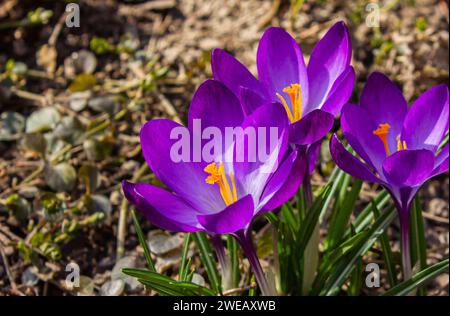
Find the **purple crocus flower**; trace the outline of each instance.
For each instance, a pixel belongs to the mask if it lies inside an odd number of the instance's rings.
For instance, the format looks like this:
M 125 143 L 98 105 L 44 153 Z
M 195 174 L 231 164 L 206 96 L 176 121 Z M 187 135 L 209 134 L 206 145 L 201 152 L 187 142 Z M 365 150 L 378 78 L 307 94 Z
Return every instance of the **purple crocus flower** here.
M 331 155 L 336 163 L 341 169 L 355 177 L 367 181 L 379 183 L 389 191 L 396 205 L 400 217 L 404 278 L 409 279 L 411 275 L 411 266 L 409 246 L 409 232 L 410 210 L 414 196 L 425 181 L 448 170 L 449 166 L 449 149 L 448 144 L 438 150 L 449 125 L 449 94 L 447 86 L 443 84 L 433 87 L 421 95 L 409 108 L 401 92 L 394 83 L 381 73 L 373 73 L 369 77 L 362 92 L 359 106 L 348 104 L 343 107 L 341 119 L 341 124 L 344 135 L 349 144 L 364 162 L 361 161 L 346 150 L 334 134 L 331 140 L 330 147 Z
M 297 159 L 297 151 L 290 150 L 288 145 L 289 129 L 287 118 L 282 108 L 266 102 L 246 117 L 238 99 L 224 84 L 214 80 L 209 80 L 200 85 L 193 98 L 189 110 L 187 127 L 166 119 L 155 119 L 148 122 L 141 129 L 141 144 L 144 157 L 154 174 L 167 186 L 167 190 L 150 184 L 123 181 L 122 185 L 126 198 L 152 223 L 164 229 L 179 232 L 189 232 L 204 231 L 211 235 L 224 234 L 232 234 L 238 239 L 252 266 L 263 294 L 269 294 L 269 289 L 254 251 L 249 230 L 252 219 L 257 215 L 278 207 L 294 195 L 301 182 L 305 168 L 302 160 Z M 265 146 L 270 140 L 257 138 L 256 148 L 270 148 L 267 160 L 250 159 L 249 148 L 252 144 L 248 135 L 234 138 L 231 144 L 226 144 L 220 136 L 205 140 L 204 133 L 217 128 L 221 135 L 227 135 L 227 129 L 240 127 L 243 131 L 276 128 L 277 132 L 274 145 Z M 173 133 L 188 134 L 187 159 L 175 162 L 172 155 L 178 141 Z M 198 153 L 195 142 L 200 132 L 203 136 L 201 153 L 212 141 L 214 146 L 207 151 L 212 161 L 207 161 L 203 156 L 194 158 Z M 196 129 L 197 122 L 201 122 L 201 130 Z M 244 159 L 238 161 L 239 153 Z M 215 144 L 222 150 L 215 150 Z M 293 171 L 295 176 L 289 177 Z
M 347 26 L 342 22 L 338 22 L 332 26 L 326 34 L 316 45 L 313 50 L 307 67 L 305 64 L 302 52 L 295 40 L 283 29 L 276 27 L 270 27 L 264 33 L 259 43 L 257 57 L 258 80 L 239 61 L 221 49 L 215 49 L 212 54 L 212 70 L 214 78 L 222 82 L 239 97 L 244 107 L 245 114 L 249 114 L 266 101 L 275 102 L 284 108 L 290 121 L 290 142 L 300 145 L 306 151 L 309 162 L 309 173 L 312 173 L 318 158 L 321 140 L 332 128 L 335 116 L 339 114 L 342 107 L 351 96 L 355 79 L 354 70 L 350 64 L 351 58 L 351 44 Z

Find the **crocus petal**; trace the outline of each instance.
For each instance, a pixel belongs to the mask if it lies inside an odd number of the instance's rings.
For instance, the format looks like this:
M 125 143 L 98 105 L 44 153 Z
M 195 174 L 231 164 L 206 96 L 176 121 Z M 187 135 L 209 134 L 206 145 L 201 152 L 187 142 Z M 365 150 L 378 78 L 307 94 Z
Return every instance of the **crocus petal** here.
M 341 119 L 341 127 L 345 137 L 349 144 L 355 151 L 368 165 L 377 170 L 380 174 L 382 170 L 382 163 L 386 157 L 386 153 L 382 141 L 372 132 L 378 127 L 373 121 L 368 111 L 360 106 L 349 104 L 347 104 L 343 107 Z
M 383 73 L 374 72 L 369 76 L 361 94 L 360 105 L 366 110 L 377 127 L 380 124 L 388 123 L 390 127 L 387 138 L 391 154 L 397 150 L 397 138 L 402 131 L 403 122 L 408 110 L 408 105 L 404 98 L 400 89 L 387 77 Z
M 310 92 L 308 104 L 309 109 L 319 108 L 325 101 L 335 82 L 348 67 L 351 59 L 351 42 L 347 27 L 342 21 L 334 24 L 321 40 L 317 43 L 312 52 L 308 65 L 309 90 Z
M 307 167 L 308 173 L 308 174 L 312 174 L 314 170 L 320 156 L 320 150 L 321 148 L 322 140 L 320 140 L 308 146 L 306 152 L 308 168 Z
M 286 115 L 282 106 L 278 104 L 268 103 L 255 110 L 251 115 L 246 117 L 242 126 L 243 130 L 255 131 L 254 137 L 249 136 L 244 133 L 244 137 L 238 137 L 236 140 L 236 151 L 233 166 L 236 178 L 242 191 L 242 195 L 249 194 L 256 198 L 260 197 L 268 179 L 272 173 L 276 171 L 285 154 L 288 143 L 288 120 Z
M 434 167 L 434 157 L 433 152 L 426 150 L 401 150 L 386 158 L 383 164 L 383 172 L 387 181 L 392 184 L 398 186 L 416 186 L 421 184 L 428 178 Z
M 247 116 L 254 112 L 257 108 L 266 103 L 267 103 L 259 94 L 254 91 L 247 88 L 241 87 L 239 90 L 239 99 L 245 115 Z
M 343 106 L 350 98 L 352 94 L 355 81 L 355 73 L 353 67 L 349 66 L 341 75 L 335 82 L 321 108 L 322 110 L 330 113 L 335 116 L 339 115 Z
M 397 208 L 400 218 L 404 219 L 409 218 L 410 214 L 409 213 L 411 209 L 411 203 L 414 197 L 420 188 L 420 185 L 412 187 L 408 186 L 400 187 L 393 185 L 385 184 L 384 187 L 391 195 Z
M 212 53 L 212 58 L 211 63 L 212 67 L 213 77 L 224 84 L 237 96 L 239 95 L 239 88 L 244 87 L 254 91 L 263 96 L 265 95 L 265 90 L 262 85 L 250 72 L 250 71 L 235 58 L 224 50 L 220 49 L 214 49 Z
M 205 183 L 205 179 L 207 175 L 203 170 L 206 165 L 204 162 L 192 162 L 194 154 L 188 129 L 170 120 L 162 119 L 156 119 L 148 122 L 142 127 L 140 135 L 142 150 L 146 161 L 154 173 L 169 189 L 189 202 L 194 207 L 201 212 L 213 212 L 224 208 L 225 205 L 222 199 L 218 187 Z M 176 156 L 178 151 L 176 144 L 183 144 L 181 151 L 190 151 L 187 158 L 187 162 L 178 161 Z M 175 131 L 188 135 L 189 138 L 177 138 L 176 134 L 172 135 Z
M 349 152 L 344 147 L 335 134 L 334 134 L 330 141 L 330 152 L 333 159 L 338 166 L 343 170 L 354 177 L 362 180 L 376 183 L 380 183 L 382 181 L 374 175 L 367 166 L 363 164 L 360 160 L 355 157 Z
M 429 178 L 436 176 L 449 170 L 449 144 L 448 144 L 444 146 L 436 157 L 435 159 L 435 163 L 434 168 Z
M 449 118 L 449 94 L 447 86 L 443 84 L 431 88 L 424 93 L 414 102 L 405 119 L 401 138 L 407 143 L 407 148 L 416 149 L 427 149 L 434 152 L 438 147 L 448 128 Z
M 217 234 L 228 234 L 248 227 L 252 219 L 254 212 L 254 207 L 253 200 L 251 195 L 247 195 L 234 203 L 228 206 L 222 211 L 214 214 L 206 215 L 199 215 L 198 218 L 199 223 L 205 228 L 207 232 Z
M 283 89 L 292 84 L 300 84 L 302 93 L 303 104 L 307 104 L 308 100 L 308 81 L 307 72 L 302 53 L 300 48 L 296 42 L 287 32 L 280 28 L 276 27 L 271 27 L 265 31 L 259 43 L 257 54 L 257 64 L 259 79 L 265 86 L 272 101 L 278 101 L 276 93 L 283 94 Z
M 131 183 L 123 180 L 122 187 L 126 198 L 153 224 L 161 228 L 177 232 L 193 232 L 201 230 L 197 217 L 198 213 L 187 203 L 179 197 L 160 188 L 155 186 L 143 183 Z
M 188 126 L 192 131 L 193 127 L 193 119 L 200 119 L 202 128 L 203 129 L 207 127 L 217 127 L 223 131 L 226 127 L 233 127 L 238 126 L 243 122 L 244 114 L 238 98 L 223 84 L 215 80 L 207 80 L 199 86 L 194 95 L 191 103 L 188 115 Z
M 334 119 L 333 115 L 327 112 L 317 109 L 309 113 L 304 117 L 298 121 L 290 125 L 290 141 L 298 145 L 308 145 L 318 141 L 324 137 L 331 129 L 333 127 Z
M 303 180 L 307 166 L 305 157 L 297 152 L 296 155 L 289 155 L 285 162 L 280 167 L 269 181 L 261 199 L 262 208 L 257 214 L 276 209 L 295 195 Z M 265 201 L 269 196 L 270 198 L 266 203 Z

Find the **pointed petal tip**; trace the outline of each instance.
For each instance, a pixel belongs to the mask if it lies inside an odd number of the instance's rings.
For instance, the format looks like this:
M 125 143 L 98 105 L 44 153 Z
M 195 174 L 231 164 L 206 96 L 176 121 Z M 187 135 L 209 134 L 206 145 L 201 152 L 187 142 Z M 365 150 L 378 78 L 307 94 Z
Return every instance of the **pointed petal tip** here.
M 332 30 L 336 29 L 342 32 L 346 33 L 347 36 L 349 36 L 349 31 L 348 27 L 344 21 L 342 20 L 339 21 L 335 23 L 330 27 L 329 31 Z
M 435 86 L 429 89 L 430 90 L 435 90 L 437 94 L 438 93 L 446 95 L 447 99 L 449 98 L 449 89 L 447 85 L 442 83 L 442 84 L 435 85 Z
M 132 196 L 131 191 L 133 190 L 134 184 L 126 180 L 122 180 L 121 183 L 121 185 L 123 193 L 127 199 L 131 202 L 134 200 Z
M 387 83 L 397 86 L 387 75 L 383 73 L 378 71 L 373 71 L 375 72 L 370 73 L 367 79 L 367 82 L 376 81 L 381 80 L 386 82 Z
M 289 35 L 291 38 L 291 35 L 284 29 L 280 27 L 270 26 L 264 31 L 263 36 L 263 37 L 267 35 L 272 35 L 278 34 Z
M 375 183 L 379 183 L 382 181 L 374 175 L 367 166 L 349 152 L 347 150 L 338 138 L 336 134 L 333 134 L 330 140 L 329 149 L 330 149 L 330 153 L 337 166 L 344 171 L 354 177 L 362 180 L 371 182 Z
M 247 195 L 225 208 L 225 209 L 217 213 L 208 215 L 197 215 L 197 219 L 200 224 L 208 233 L 223 234 L 232 233 L 245 228 L 249 225 L 253 217 L 254 211 L 254 205 L 252 195 Z

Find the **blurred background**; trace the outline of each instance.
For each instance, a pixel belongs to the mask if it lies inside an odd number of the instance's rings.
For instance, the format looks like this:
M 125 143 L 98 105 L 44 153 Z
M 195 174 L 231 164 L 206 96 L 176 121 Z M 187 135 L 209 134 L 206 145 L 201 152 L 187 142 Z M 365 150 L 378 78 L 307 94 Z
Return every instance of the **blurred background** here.
M 358 80 L 351 100 L 357 103 L 362 86 L 371 71 L 382 71 L 398 84 L 410 104 L 421 93 L 433 85 L 449 81 L 449 20 L 448 1 L 438 0 L 333 1 L 285 0 L 177 0 L 125 1 L 107 0 L 49 1 L 2 0 L 0 6 L 0 295 L 150 295 L 137 281 L 120 274 L 121 267 L 144 266 L 143 256 L 119 186 L 122 179 L 158 183 L 146 166 L 141 154 L 138 134 L 143 123 L 155 117 L 164 117 L 183 122 L 194 90 L 204 80 L 211 77 L 210 54 L 213 48 L 220 47 L 229 51 L 254 72 L 257 43 L 265 28 L 271 25 L 283 27 L 295 37 L 307 59 L 315 44 L 333 23 L 343 19 L 349 27 L 353 45 L 353 61 Z M 420 193 L 423 201 L 429 264 L 448 256 L 448 211 L 449 185 L 448 174 L 429 181 Z M 176 276 L 183 240 L 180 234 L 168 234 L 141 220 L 156 260 L 158 271 Z M 320 166 L 313 179 L 316 187 L 324 183 L 333 166 L 324 141 Z M 437 277 L 430 286 L 430 295 L 448 295 L 448 273 Z M 80 271 L 82 287 L 77 290 L 71 289 L 64 281 L 69 273 Z M 360 200 L 366 203 L 374 196 L 377 187 L 364 184 Z M 394 252 L 398 257 L 398 225 L 389 228 Z M 203 270 L 196 271 L 196 281 L 201 284 Z M 367 290 L 367 295 L 377 295 L 376 289 Z M 242 270 L 249 269 L 244 260 Z M 193 264 L 199 261 L 195 254 Z M 271 257 L 263 252 L 259 256 Z

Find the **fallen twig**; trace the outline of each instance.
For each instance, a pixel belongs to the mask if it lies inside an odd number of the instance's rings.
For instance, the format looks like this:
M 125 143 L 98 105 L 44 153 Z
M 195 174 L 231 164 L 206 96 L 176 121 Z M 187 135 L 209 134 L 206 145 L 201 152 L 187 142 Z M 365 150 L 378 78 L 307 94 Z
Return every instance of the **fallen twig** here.
M 120 209 L 118 227 L 117 240 L 116 261 L 123 257 L 125 250 L 125 241 L 127 224 L 128 212 L 128 202 L 126 198 L 123 198 Z M 148 171 L 148 167 L 145 161 L 142 165 L 133 175 L 131 182 L 135 182 L 139 181 L 144 174 Z

